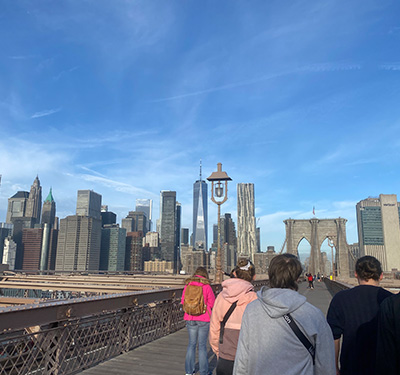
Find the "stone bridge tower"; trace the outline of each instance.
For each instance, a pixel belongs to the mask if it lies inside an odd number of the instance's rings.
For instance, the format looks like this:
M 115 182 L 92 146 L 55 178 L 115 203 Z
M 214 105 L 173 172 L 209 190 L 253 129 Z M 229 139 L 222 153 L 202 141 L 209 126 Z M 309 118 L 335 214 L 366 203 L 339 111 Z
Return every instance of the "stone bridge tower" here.
M 336 252 L 336 262 L 338 275 L 346 278 L 350 276 L 349 263 L 349 255 L 346 237 L 346 224 L 347 220 L 342 218 L 332 219 L 321 219 L 314 218 L 306 220 L 300 220 L 290 219 L 284 220 L 286 228 L 286 240 L 287 252 L 298 256 L 298 246 L 303 237 L 311 244 L 310 262 L 310 272 L 313 274 L 322 273 L 323 269 L 321 251 L 321 246 L 326 238 L 330 238 L 335 246 Z

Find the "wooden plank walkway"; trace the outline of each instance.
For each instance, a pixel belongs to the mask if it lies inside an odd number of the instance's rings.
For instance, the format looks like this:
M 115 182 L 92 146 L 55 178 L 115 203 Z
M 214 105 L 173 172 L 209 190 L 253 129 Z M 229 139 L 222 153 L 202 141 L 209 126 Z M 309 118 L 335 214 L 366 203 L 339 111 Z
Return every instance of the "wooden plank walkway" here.
M 184 366 L 188 337 L 186 329 L 182 330 L 135 349 L 125 354 L 119 356 L 80 373 L 82 375 L 134 375 L 139 374 L 158 375 L 156 374 L 170 375 L 185 374 Z M 331 296 L 324 283 L 315 282 L 315 289 L 307 289 L 308 282 L 300 283 L 299 292 L 307 297 L 308 302 L 321 309 L 325 315 L 331 298 Z M 216 357 L 209 348 L 208 356 L 209 355 L 210 368 L 215 374 Z

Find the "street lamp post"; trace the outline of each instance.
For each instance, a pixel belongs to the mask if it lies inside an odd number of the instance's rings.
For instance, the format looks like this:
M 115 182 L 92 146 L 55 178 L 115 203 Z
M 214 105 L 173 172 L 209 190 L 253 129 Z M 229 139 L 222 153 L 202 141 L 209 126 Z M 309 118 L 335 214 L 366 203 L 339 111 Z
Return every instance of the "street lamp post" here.
M 232 180 L 227 174 L 226 172 L 222 171 L 222 164 L 218 162 L 217 167 L 217 171 L 213 173 L 206 179 L 212 183 L 211 190 L 211 199 L 218 207 L 218 219 L 217 223 L 218 227 L 218 242 L 216 262 L 215 279 L 215 283 L 222 283 L 222 275 L 221 246 L 220 242 L 221 237 L 220 214 L 220 208 L 223 203 L 227 201 L 228 197 L 227 195 L 228 189 L 228 181 Z M 222 182 L 225 181 L 225 184 Z
M 334 245 L 332 238 L 328 237 L 328 246 L 331 247 L 332 265 L 332 279 L 334 282 L 336 278 L 335 273 L 335 268 L 334 255 L 333 251 Z

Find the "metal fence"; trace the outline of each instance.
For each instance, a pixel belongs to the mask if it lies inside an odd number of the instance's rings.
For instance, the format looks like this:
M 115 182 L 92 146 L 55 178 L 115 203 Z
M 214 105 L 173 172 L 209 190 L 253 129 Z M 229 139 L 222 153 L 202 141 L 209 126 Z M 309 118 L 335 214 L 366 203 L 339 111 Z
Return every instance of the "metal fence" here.
M 331 295 L 333 296 L 337 293 L 342 290 L 348 289 L 352 286 L 343 283 L 331 280 L 328 278 L 324 278 L 324 281 L 327 288 Z
M 85 298 L 18 307 L 4 308 L 0 310 L 0 374 L 15 375 L 41 374 L 50 375 L 73 374 L 135 348 L 176 331 L 184 326 L 183 314 L 180 303 L 183 288 L 128 293 Z M 266 284 L 267 281 L 259 281 L 254 284 L 257 289 Z M 214 292 L 218 293 L 221 285 L 213 285 Z

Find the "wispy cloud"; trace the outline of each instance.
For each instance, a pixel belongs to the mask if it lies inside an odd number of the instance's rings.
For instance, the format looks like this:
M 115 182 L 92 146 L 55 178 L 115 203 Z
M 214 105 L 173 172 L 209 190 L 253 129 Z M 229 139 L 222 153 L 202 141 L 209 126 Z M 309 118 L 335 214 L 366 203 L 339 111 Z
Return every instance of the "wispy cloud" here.
M 391 63 L 387 63 L 380 65 L 380 69 L 384 70 L 393 71 L 400 71 L 400 62 L 395 62 Z
M 65 75 L 67 75 L 69 73 L 73 72 L 79 68 L 78 66 L 75 66 L 69 69 L 65 70 L 64 70 L 59 73 L 55 76 L 53 77 L 54 81 L 57 81 Z
M 62 110 L 60 109 L 62 108 L 54 108 L 56 109 L 51 109 L 38 112 L 34 113 L 31 117 L 31 119 L 43 117 L 51 115 L 56 113 Z
M 206 94 L 215 92 L 220 91 L 228 90 L 244 86 L 255 84 L 264 81 L 279 77 L 288 73 L 279 73 L 277 74 L 268 75 L 248 80 L 241 81 L 224 85 L 212 87 L 207 89 L 172 96 L 164 98 L 161 98 L 150 101 L 152 103 L 169 101 L 174 100 Z
M 322 72 L 328 72 L 345 71 L 360 70 L 362 69 L 362 65 L 358 63 L 342 63 L 332 62 L 329 62 L 325 63 L 319 63 L 306 65 L 299 68 L 299 71 Z
M 103 177 L 86 174 L 82 174 L 77 176 L 83 178 L 83 180 L 100 184 L 105 186 L 109 188 L 114 188 L 116 191 L 130 194 L 135 195 L 139 194 L 145 196 L 149 196 L 153 198 L 156 197 L 154 193 L 144 189 L 125 183 L 107 178 Z
M 37 56 L 31 55 L 17 55 L 13 56 L 8 56 L 9 59 L 18 60 L 25 60 L 34 58 Z
M 359 165 L 370 164 L 379 162 L 379 159 L 377 158 L 371 158 L 369 159 L 361 159 L 352 161 L 345 164 L 347 166 L 352 166 Z
M 224 85 L 212 87 L 205 89 L 181 94 L 163 98 L 158 98 L 149 102 L 154 103 L 176 100 L 215 92 L 228 90 L 251 85 L 293 74 L 304 72 L 335 72 L 361 70 L 362 69 L 362 65 L 358 63 L 341 63 L 329 62 L 327 63 L 319 63 L 300 66 L 296 68 L 289 69 L 279 72 L 273 74 L 265 75 L 251 79 L 230 83 Z

